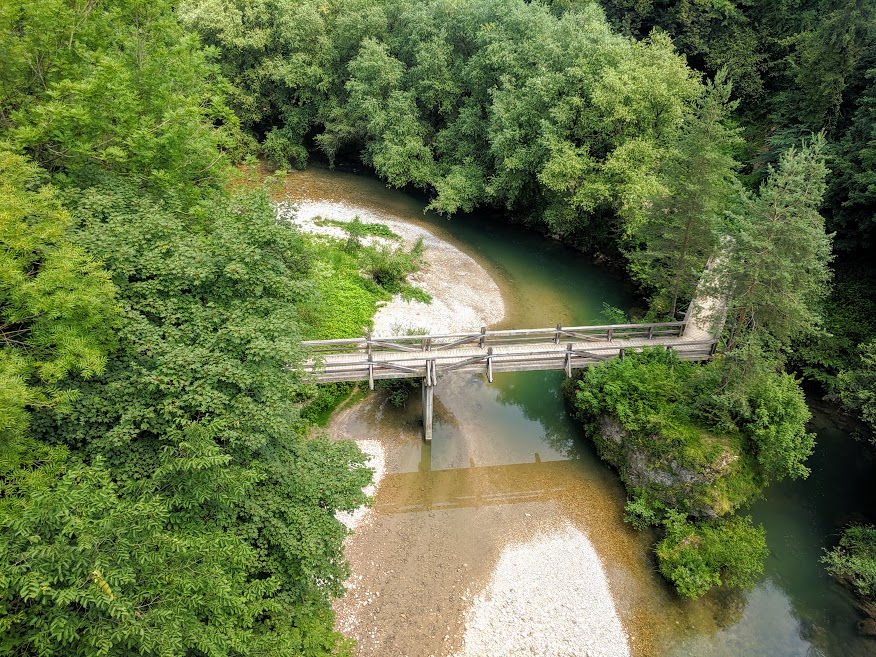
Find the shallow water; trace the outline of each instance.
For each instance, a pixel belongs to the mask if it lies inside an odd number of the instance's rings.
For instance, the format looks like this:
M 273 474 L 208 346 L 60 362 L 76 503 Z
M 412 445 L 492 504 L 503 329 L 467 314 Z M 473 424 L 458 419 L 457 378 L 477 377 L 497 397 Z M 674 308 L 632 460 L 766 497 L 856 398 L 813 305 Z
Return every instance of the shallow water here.
M 826 575 L 818 561 L 824 547 L 832 545 L 840 528 L 858 514 L 872 513 L 875 494 L 869 479 L 874 467 L 871 452 L 820 416 L 816 427 L 819 441 L 809 481 L 776 484 L 750 513 L 766 527 L 771 553 L 763 581 L 751 591 L 712 594 L 697 602 L 680 602 L 656 574 L 650 547 L 654 536 L 632 530 L 622 522 L 624 492 L 615 475 L 599 461 L 567 413 L 559 388 L 562 372 L 501 374 L 489 385 L 482 376 L 459 375 L 442 378 L 436 390 L 436 412 L 433 443 L 427 446 L 420 438 L 418 394 L 414 394 L 406 409 L 393 409 L 378 394 L 339 415 L 332 428 L 338 436 L 382 441 L 387 454 L 387 473 L 379 489 L 371 523 L 357 534 L 346 552 L 354 568 L 353 586 L 339 610 L 343 629 L 359 639 L 359 655 L 447 655 L 461 650 L 466 608 L 485 587 L 505 548 L 570 524 L 587 536 L 598 553 L 633 655 L 661 657 L 747 655 L 861 657 L 876 655 L 876 642 L 858 638 L 855 627 L 858 617 L 850 596 Z M 502 327 L 531 328 L 600 322 L 603 302 L 626 309 L 634 301 L 620 278 L 595 266 L 587 257 L 524 229 L 473 215 L 451 219 L 422 214 L 423 203 L 370 178 L 315 169 L 291 174 L 286 192 L 294 199 L 324 199 L 360 206 L 416 222 L 463 249 L 489 270 L 502 289 L 507 311 Z

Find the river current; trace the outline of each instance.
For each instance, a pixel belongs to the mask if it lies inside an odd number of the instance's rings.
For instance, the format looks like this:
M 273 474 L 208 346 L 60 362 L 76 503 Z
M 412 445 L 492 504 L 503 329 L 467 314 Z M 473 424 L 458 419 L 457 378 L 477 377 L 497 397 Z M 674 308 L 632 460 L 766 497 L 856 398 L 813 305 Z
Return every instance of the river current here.
M 340 612 L 356 620 L 346 629 L 359 640 L 358 655 L 461 655 L 474 603 L 489 604 L 498 571 L 518 544 L 537 549 L 545 536 L 578 536 L 599 556 L 596 564 L 551 563 L 549 555 L 533 566 L 542 584 L 519 581 L 519 596 L 535 600 L 555 589 L 568 591 L 571 614 L 593 628 L 611 626 L 613 615 L 592 616 L 579 596 L 600 595 L 599 581 L 593 590 L 572 586 L 576 576 L 606 582 L 633 657 L 801 656 L 876 657 L 876 641 L 860 638 L 855 627 L 859 617 L 850 595 L 825 573 L 818 559 L 846 523 L 864 518 L 874 510 L 874 453 L 820 414 L 812 421 L 819 440 L 808 480 L 774 485 L 749 513 L 766 528 L 770 554 L 763 579 L 752 590 L 715 592 L 698 601 L 681 601 L 656 572 L 651 532 L 636 532 L 623 522 L 624 491 L 615 473 L 602 463 L 569 415 L 560 391 L 562 372 L 496 374 L 493 385 L 475 375 L 448 376 L 437 385 L 434 436 L 430 446 L 421 440 L 419 395 L 397 410 L 378 393 L 336 415 L 331 430 L 337 436 L 381 441 L 386 454 L 386 473 L 377 492 L 371 523 L 359 530 L 346 551 L 354 573 Z M 627 310 L 634 301 L 622 278 L 595 265 L 589 257 L 523 228 L 476 214 L 448 218 L 423 213 L 423 201 L 387 187 L 373 178 L 316 168 L 290 174 L 285 192 L 291 201 L 319 200 L 342 203 L 418 224 L 473 257 L 499 283 L 507 313 L 498 328 L 526 328 L 603 323 L 603 303 Z M 583 646 L 572 654 L 611 655 L 623 653 Z M 497 647 L 483 654 L 499 657 L 508 651 Z

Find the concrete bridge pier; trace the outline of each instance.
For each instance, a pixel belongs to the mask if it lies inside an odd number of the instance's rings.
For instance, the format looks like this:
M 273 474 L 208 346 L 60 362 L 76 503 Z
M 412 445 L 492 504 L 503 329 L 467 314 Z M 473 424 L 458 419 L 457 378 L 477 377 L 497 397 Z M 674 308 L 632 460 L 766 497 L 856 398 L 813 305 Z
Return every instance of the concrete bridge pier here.
M 434 386 L 429 383 L 427 379 L 423 379 L 422 384 L 423 420 L 424 437 L 426 442 L 431 442 L 432 438 L 433 412 L 434 398 Z
M 422 391 L 423 420 L 424 438 L 427 443 L 430 443 L 432 439 L 434 396 L 434 389 L 437 382 L 437 372 L 434 358 L 433 360 L 426 360 L 425 375 L 421 383 Z

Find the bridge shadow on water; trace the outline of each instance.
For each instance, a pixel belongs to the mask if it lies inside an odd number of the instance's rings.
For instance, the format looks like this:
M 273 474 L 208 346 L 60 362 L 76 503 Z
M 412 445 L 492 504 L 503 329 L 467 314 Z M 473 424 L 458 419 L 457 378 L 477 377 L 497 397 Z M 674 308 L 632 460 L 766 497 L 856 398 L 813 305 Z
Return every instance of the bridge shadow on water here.
M 397 463 L 383 478 L 378 496 L 380 513 L 406 513 L 533 502 L 559 501 L 571 497 L 579 498 L 590 486 L 613 489 L 620 503 L 623 493 L 609 469 L 599 461 L 579 426 L 571 419 L 560 388 L 563 378 L 559 372 L 527 372 L 495 376 L 494 384 L 488 384 L 484 377 L 461 374 L 443 377 L 436 388 L 433 442 L 406 440 Z M 420 405 L 412 399 L 409 410 L 412 418 Z

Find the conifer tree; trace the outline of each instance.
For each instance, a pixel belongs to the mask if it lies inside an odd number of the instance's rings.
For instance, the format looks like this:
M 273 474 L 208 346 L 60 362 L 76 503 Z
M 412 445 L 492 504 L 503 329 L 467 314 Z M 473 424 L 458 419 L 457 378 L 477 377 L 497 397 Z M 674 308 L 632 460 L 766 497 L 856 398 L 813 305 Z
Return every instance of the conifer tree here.
M 742 335 L 748 334 L 778 345 L 788 344 L 791 339 L 813 332 L 819 322 L 819 304 L 829 290 L 832 236 L 825 234 L 824 221 L 818 210 L 822 202 L 827 171 L 824 160 L 825 139 L 819 135 L 801 147 L 789 149 L 781 158 L 777 168 L 769 167 L 767 180 L 756 194 L 740 190 L 740 210 L 732 215 L 734 247 L 721 272 L 729 303 L 728 309 L 731 326 L 730 347 L 736 346 Z
M 655 305 L 674 320 L 679 300 L 692 297 L 706 261 L 716 251 L 722 224 L 722 215 L 732 190 L 731 183 L 735 166 L 731 152 L 740 140 L 737 129 L 728 124 L 728 116 L 736 104 L 730 101 L 731 87 L 722 71 L 713 82 L 707 83 L 697 104 L 688 115 L 662 172 L 666 191 L 652 200 L 645 219 L 633 233 L 643 248 L 633 254 L 633 264 L 640 278 L 657 289 Z

